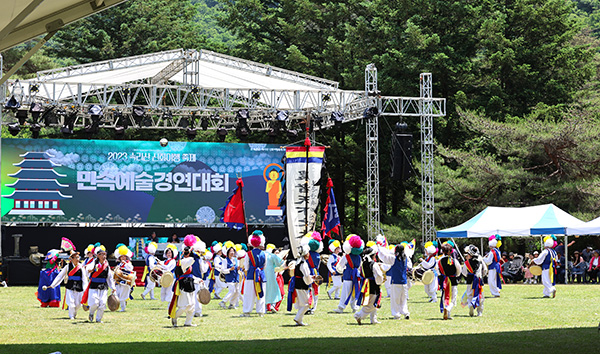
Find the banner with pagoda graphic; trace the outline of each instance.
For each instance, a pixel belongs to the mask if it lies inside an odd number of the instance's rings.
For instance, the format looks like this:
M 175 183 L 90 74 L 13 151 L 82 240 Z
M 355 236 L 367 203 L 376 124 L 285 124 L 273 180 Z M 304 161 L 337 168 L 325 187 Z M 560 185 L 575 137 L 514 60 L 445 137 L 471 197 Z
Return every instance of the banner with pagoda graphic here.
M 132 222 L 209 224 L 219 224 L 220 209 L 236 187 L 237 175 L 244 177 L 247 221 L 251 224 L 282 224 L 282 212 L 272 205 L 274 197 L 278 197 L 273 185 L 279 183 L 284 176 L 281 161 L 285 151 L 277 145 L 180 142 L 170 142 L 165 148 L 155 141 L 128 141 L 53 139 L 2 139 L 1 156 L 1 216 L 3 222 L 90 222 L 113 223 Z

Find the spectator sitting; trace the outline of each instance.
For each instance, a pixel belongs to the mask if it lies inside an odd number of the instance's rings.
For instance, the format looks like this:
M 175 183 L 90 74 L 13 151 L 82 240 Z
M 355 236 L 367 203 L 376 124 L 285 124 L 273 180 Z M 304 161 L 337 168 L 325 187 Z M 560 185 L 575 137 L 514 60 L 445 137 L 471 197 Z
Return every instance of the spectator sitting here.
M 593 249 L 591 246 L 588 246 L 587 248 L 582 251 L 581 255 L 583 258 L 585 262 L 589 263 L 592 257 Z
M 153 242 L 159 243 L 158 236 L 157 238 L 156 232 L 152 232 L 150 237 L 149 238 L 148 243 Z
M 575 279 L 577 279 L 577 283 L 581 283 L 582 281 L 582 277 L 584 277 L 586 268 L 587 268 L 587 264 L 584 260 L 582 256 L 580 255 L 579 251 L 575 251 L 574 253 L 571 271 L 570 273 L 571 275 L 571 282 L 575 283 Z
M 502 275 L 506 282 L 509 280 L 513 282 L 517 282 L 523 279 L 522 268 L 523 261 L 523 257 L 519 255 L 515 257 L 514 253 L 510 252 L 508 256 L 507 262 L 502 265 Z
M 182 242 L 176 233 L 174 233 L 171 237 L 169 241 L 169 242 L 174 243 L 180 243 Z
M 593 256 L 590 261 L 589 264 L 588 272 L 590 279 L 593 284 L 596 284 L 598 276 L 598 274 L 600 270 L 600 256 L 598 251 L 594 249 L 593 254 Z

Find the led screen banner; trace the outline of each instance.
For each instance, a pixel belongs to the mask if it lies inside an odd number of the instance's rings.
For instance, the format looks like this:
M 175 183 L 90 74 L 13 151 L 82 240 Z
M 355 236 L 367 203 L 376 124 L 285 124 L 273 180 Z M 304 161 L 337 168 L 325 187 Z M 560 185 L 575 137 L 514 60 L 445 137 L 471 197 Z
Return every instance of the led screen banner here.
M 245 185 L 244 194 L 247 223 L 282 224 L 282 209 L 277 205 L 282 192 L 283 168 L 281 161 L 285 151 L 277 145 L 180 142 L 169 142 L 165 148 L 155 141 L 128 141 L 53 139 L 2 139 L 1 154 L 1 212 L 3 222 L 81 222 L 180 223 L 211 224 L 220 223 L 221 210 L 235 188 L 238 174 L 242 177 Z

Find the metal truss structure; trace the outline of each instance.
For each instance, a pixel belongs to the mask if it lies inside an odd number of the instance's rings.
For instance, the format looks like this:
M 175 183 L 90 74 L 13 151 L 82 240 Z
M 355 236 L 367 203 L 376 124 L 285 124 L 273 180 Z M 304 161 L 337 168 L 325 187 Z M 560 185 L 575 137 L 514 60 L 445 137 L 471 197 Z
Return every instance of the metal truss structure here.
M 329 128 L 341 122 L 333 117 L 333 112 L 343 113 L 343 123 L 366 119 L 368 238 L 372 239 L 380 232 L 379 185 L 378 116 L 421 117 L 422 192 L 423 236 L 427 241 L 435 234 L 433 219 L 433 117 L 446 115 L 446 102 L 444 98 L 432 98 L 432 74 L 421 74 L 421 97 L 381 96 L 377 88 L 377 68 L 370 63 L 365 70 L 365 91 L 339 90 L 337 82 L 204 50 L 198 51 L 180 49 L 38 72 L 36 78 L 28 80 L 8 80 L 0 90 L 0 103 L 4 108 L 0 116 L 1 124 L 18 124 L 17 112 L 28 111 L 36 102 L 45 108 L 39 119 L 27 115 L 28 124 L 63 127 L 69 125 L 73 129 L 83 128 L 95 122 L 100 129 L 130 128 L 137 129 L 181 129 L 200 128 L 210 130 L 235 128 L 240 123 L 236 113 L 243 109 L 249 110 L 246 123 L 251 130 L 268 131 L 275 125 L 280 129 L 296 129 L 310 113 L 316 130 Z M 217 73 L 230 73 L 234 79 L 248 74 L 255 79 L 256 87 L 227 87 L 225 81 L 217 87 L 209 87 L 203 84 L 203 77 L 212 75 L 206 67 L 218 68 Z M 288 118 L 284 121 L 277 121 L 277 111 L 288 111 Z M 7 104 L 13 96 L 20 108 L 7 108 Z M 101 110 L 98 121 L 98 113 L 89 113 L 89 107 L 96 104 Z M 365 112 L 370 107 L 377 107 L 377 114 L 368 116 Z M 136 76 L 130 73 L 142 72 L 153 68 L 152 74 Z M 261 85 L 263 80 L 275 80 L 275 85 Z M 113 75 L 110 83 L 102 82 L 103 78 Z

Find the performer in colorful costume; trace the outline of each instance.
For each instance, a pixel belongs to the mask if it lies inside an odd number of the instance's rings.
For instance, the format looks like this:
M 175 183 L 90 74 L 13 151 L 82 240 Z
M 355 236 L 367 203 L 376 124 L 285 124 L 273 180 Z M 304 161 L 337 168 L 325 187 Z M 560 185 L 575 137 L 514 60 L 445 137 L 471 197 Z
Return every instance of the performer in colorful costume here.
M 163 265 L 165 269 L 165 272 L 172 272 L 174 276 L 175 267 L 177 262 L 177 258 L 178 252 L 177 247 L 174 243 L 169 243 L 166 248 L 164 252 L 165 260 L 163 261 Z M 161 287 L 161 302 L 170 302 L 172 298 L 173 294 L 172 286 L 167 287 Z
M 361 270 L 363 281 L 361 292 L 360 302 L 364 306 L 353 316 L 360 326 L 363 318 L 370 317 L 371 324 L 376 324 L 380 323 L 377 319 L 377 308 L 380 307 L 381 293 L 380 286 L 383 282 L 383 272 L 375 260 L 377 251 L 376 246 L 364 248 Z
M 342 313 L 349 303 L 354 313 L 358 310 L 357 300 L 360 294 L 360 282 L 361 282 L 359 269 L 361 265 L 361 255 L 364 249 L 364 242 L 358 235 L 352 234 L 347 237 L 347 238 L 342 247 L 345 254 L 341 258 L 336 267 L 337 272 L 342 273 L 342 280 L 343 280 L 341 296 L 338 306 L 333 312 Z
M 228 291 L 224 298 L 219 304 L 223 309 L 227 308 L 227 303 L 229 303 L 229 309 L 237 308 L 238 304 L 238 299 L 240 295 L 239 288 L 239 263 L 237 257 L 237 252 L 234 244 L 230 240 L 231 244 L 224 243 L 227 245 L 226 252 L 226 258 L 223 262 L 224 267 L 222 268 L 222 272 L 225 276 L 226 283 Z
M 183 258 L 176 263 L 175 272 L 175 280 L 172 288 L 173 294 L 169 307 L 168 312 L 172 325 L 177 328 L 177 319 L 185 313 L 186 319 L 184 326 L 195 326 L 192 322 L 194 316 L 195 304 L 195 283 L 203 284 L 203 280 L 194 278 L 191 267 L 195 261 L 191 255 L 193 251 L 187 246 L 183 245 L 183 251 L 182 249 Z
M 197 294 L 207 281 L 210 283 L 211 263 L 214 255 L 206 249 L 206 244 L 198 237 L 192 234 L 185 235 L 183 246 L 182 247 L 188 247 L 190 251 L 190 257 L 194 259 L 194 261 L 191 267 L 191 272 L 192 276 L 195 281 L 193 282 L 194 288 L 193 301 L 194 299 L 194 317 L 202 317 L 202 304 L 199 302 Z M 203 280 L 203 282 L 199 282 L 198 280 Z M 210 292 L 210 286 L 207 286 Z
M 329 298 L 339 299 L 340 293 L 342 286 L 342 274 L 337 271 L 336 267 L 340 259 L 341 247 L 340 241 L 336 240 L 330 240 L 329 245 L 329 249 L 331 254 L 327 262 L 327 265 L 329 273 L 329 278 L 331 286 L 327 293 Z
M 303 244 L 297 249 L 300 256 L 295 265 L 293 280 L 290 280 L 290 284 L 288 302 L 288 310 L 291 310 L 290 305 L 293 301 L 295 303 L 295 307 L 298 311 L 294 319 L 297 326 L 304 326 L 308 325 L 302 321 L 305 314 L 310 308 L 309 290 L 314 280 L 308 261 L 310 257 L 310 248 L 307 244 Z
M 438 261 L 438 268 L 440 273 L 439 278 L 439 282 L 441 290 L 440 310 L 443 314 L 443 320 L 451 319 L 451 311 L 456 305 L 458 289 L 457 288 L 458 283 L 457 280 L 457 276 L 461 274 L 461 267 L 459 261 L 452 256 L 453 247 L 449 243 L 444 243 L 442 246 L 443 257 Z
M 151 270 L 157 266 L 157 260 L 155 256 L 156 251 L 158 246 L 156 242 L 150 242 L 145 250 L 147 254 L 145 258 L 145 266 L 143 275 L 142 279 L 145 283 L 145 289 L 141 296 L 144 301 L 146 295 L 150 294 L 150 299 L 153 300 L 155 299 L 154 294 L 154 290 L 156 283 L 149 278 L 149 274 Z
M 214 289 L 214 299 L 221 299 L 220 294 L 223 289 L 227 288 L 227 284 L 223 282 L 220 278 L 220 274 L 222 270 L 223 266 L 224 257 L 223 256 L 223 246 L 220 242 L 214 241 L 211 247 L 211 251 L 213 255 L 213 277 L 211 277 L 211 284 L 215 284 L 211 287 L 209 287 L 209 291 L 210 290 Z
M 60 269 L 58 263 L 58 258 L 59 250 L 52 249 L 47 253 L 44 260 L 47 262 L 44 269 L 40 271 L 39 284 L 37 294 L 37 298 L 40 302 L 42 307 L 60 307 L 61 296 L 60 285 L 58 285 L 54 288 L 48 288 L 58 276 L 60 272 Z
M 489 237 L 488 244 L 490 248 L 490 252 L 483 258 L 485 262 L 488 267 L 488 283 L 492 296 L 496 297 L 500 297 L 500 291 L 502 288 L 502 280 L 500 262 L 501 258 L 501 254 L 499 248 L 501 245 L 501 237 L 498 235 L 493 235 Z
M 90 273 L 88 286 L 82 298 L 82 304 L 85 306 L 89 306 L 89 321 L 94 322 L 94 313 L 96 313 L 96 322 L 101 323 L 104 312 L 106 308 L 107 294 L 109 288 L 114 292 L 115 290 L 114 275 L 106 258 L 106 248 L 102 245 L 95 247 L 94 252 L 96 256 L 96 260 L 87 266 L 86 270 Z
M 382 247 L 378 247 L 378 256 L 381 261 L 391 266 L 390 270 L 391 276 L 391 284 L 390 303 L 391 313 L 394 319 L 409 319 L 410 315 L 407 304 L 408 296 L 407 273 L 407 259 L 406 254 L 402 245 L 396 245 L 393 254 L 388 251 L 388 249 Z
M 439 273 L 437 269 L 437 262 L 436 255 L 438 251 L 436 247 L 437 242 L 434 243 L 430 241 L 425 244 L 426 257 L 425 259 L 421 258 L 420 261 L 421 261 L 420 265 L 425 271 L 429 270 L 433 271 L 435 276 L 433 280 L 430 284 L 424 285 L 425 292 L 430 298 L 429 302 L 436 302 L 437 298 L 438 280 L 437 282 Z
M 544 249 L 537 258 L 533 260 L 534 263 L 542 267 L 542 283 L 544 286 L 543 297 L 547 298 L 550 297 L 554 298 L 556 295 L 556 290 L 555 286 L 556 282 L 556 269 L 557 253 L 553 248 L 557 245 L 556 238 L 554 235 L 544 237 Z
M 323 249 L 323 245 L 321 236 L 319 232 L 313 231 L 315 232 L 308 233 L 302 238 L 301 243 L 309 246 L 310 250 L 310 256 L 307 260 L 307 262 L 311 271 L 311 276 L 316 277 L 314 276 L 319 275 L 320 261 L 320 254 Z M 313 282 L 310 289 L 309 293 L 312 300 L 311 307 L 306 314 L 314 314 L 317 308 L 319 291 L 319 285 L 315 282 Z
M 118 244 L 114 254 L 115 257 L 119 262 L 115 269 L 118 268 L 123 274 L 128 275 L 134 274 L 134 269 L 132 263 L 131 264 L 132 251 L 127 248 L 124 244 Z M 126 308 L 126 304 L 131 292 L 131 285 L 125 280 L 117 280 L 116 283 L 116 295 L 119 300 L 120 304 L 120 312 L 125 312 Z
M 279 305 L 283 297 L 277 278 L 277 273 L 274 269 L 281 267 L 284 262 L 279 256 L 273 244 L 268 244 L 266 247 L 265 257 L 266 255 L 265 272 L 266 283 L 265 292 L 265 297 L 266 309 L 270 312 L 277 312 L 279 308 Z
M 97 245 L 91 244 L 89 244 L 86 248 L 84 252 L 86 258 L 85 258 L 83 262 L 83 266 L 85 267 L 94 261 L 95 257 L 94 251 L 95 247 L 100 246 L 100 243 L 95 244 Z
M 64 278 L 69 277 L 65 286 L 66 290 L 64 301 L 68 307 L 69 319 L 75 319 L 79 308 L 81 307 L 81 301 L 83 294 L 83 290 L 87 288 L 88 282 L 87 273 L 84 269 L 79 261 L 79 252 L 72 251 L 69 258 L 69 263 L 60 272 L 48 288 L 55 288 L 59 287 Z
M 249 251 L 244 259 L 244 267 L 247 271 L 243 289 L 243 310 L 242 317 L 248 317 L 256 304 L 256 312 L 263 317 L 266 311 L 265 300 L 265 278 L 264 269 L 266 260 L 265 253 L 262 249 L 265 245 L 265 238 L 262 231 L 256 230 L 248 239 L 248 244 L 254 248 Z
M 465 263 L 462 269 L 462 273 L 466 278 L 467 288 L 460 305 L 464 306 L 468 305 L 469 309 L 469 315 L 474 317 L 474 309 L 477 308 L 477 317 L 482 316 L 483 310 L 484 296 L 483 289 L 484 283 L 483 279 L 487 274 L 487 268 L 481 256 L 477 247 L 473 245 L 469 245 L 464 249 L 465 253 Z

